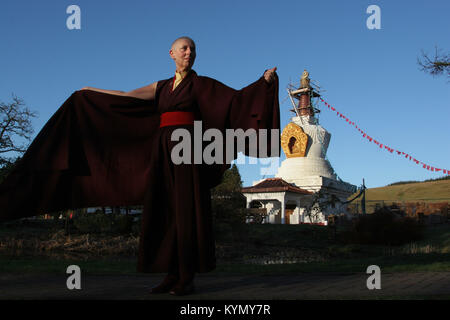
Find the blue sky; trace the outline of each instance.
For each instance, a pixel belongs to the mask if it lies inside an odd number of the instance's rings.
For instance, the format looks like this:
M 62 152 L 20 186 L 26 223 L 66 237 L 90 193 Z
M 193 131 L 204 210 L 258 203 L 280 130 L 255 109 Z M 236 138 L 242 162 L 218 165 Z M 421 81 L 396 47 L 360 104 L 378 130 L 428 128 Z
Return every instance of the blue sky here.
M 377 140 L 393 148 L 406 152 L 421 161 L 435 167 L 450 170 L 449 126 L 450 112 L 450 84 L 445 76 L 433 77 L 420 71 L 416 61 L 422 49 L 432 54 L 436 44 L 446 52 L 450 51 L 450 1 L 425 1 L 241 1 L 155 1 L 133 0 L 107 1 L 57 0 L 39 1 L 3 0 L 0 5 L 0 101 L 9 102 L 13 93 L 22 98 L 31 109 L 40 114 L 33 122 L 36 134 L 72 92 L 86 86 L 127 91 L 172 76 L 175 68 L 168 54 L 170 43 L 179 36 L 188 35 L 197 42 L 197 57 L 194 69 L 200 74 L 212 77 L 238 90 L 258 79 L 267 68 L 277 66 L 280 80 L 281 125 L 285 126 L 293 115 L 286 91 L 287 84 L 298 82 L 303 69 L 309 69 L 311 79 L 318 81 L 324 90 L 323 98 Z M 424 169 L 413 162 L 384 150 L 362 138 L 358 131 L 321 104 L 320 124 L 332 134 L 327 156 L 339 177 L 345 181 L 359 185 L 365 177 L 367 187 L 375 187 L 402 180 L 421 180 L 443 176 Z M 81 30 L 69 30 L 66 26 L 67 6 L 77 4 L 81 10 Z M 374 4 L 381 8 L 381 30 L 370 30 L 366 27 L 367 7 Z M 238 165 L 246 187 L 262 177 L 258 166 Z

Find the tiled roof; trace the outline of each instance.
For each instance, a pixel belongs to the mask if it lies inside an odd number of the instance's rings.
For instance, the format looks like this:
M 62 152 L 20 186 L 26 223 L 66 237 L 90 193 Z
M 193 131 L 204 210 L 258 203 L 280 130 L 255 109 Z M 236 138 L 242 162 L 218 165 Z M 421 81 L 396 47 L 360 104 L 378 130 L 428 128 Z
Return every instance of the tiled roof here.
M 268 178 L 254 186 L 250 187 L 245 187 L 240 190 L 244 193 L 258 193 L 288 191 L 308 195 L 313 194 L 312 192 L 305 190 L 287 182 L 280 178 Z

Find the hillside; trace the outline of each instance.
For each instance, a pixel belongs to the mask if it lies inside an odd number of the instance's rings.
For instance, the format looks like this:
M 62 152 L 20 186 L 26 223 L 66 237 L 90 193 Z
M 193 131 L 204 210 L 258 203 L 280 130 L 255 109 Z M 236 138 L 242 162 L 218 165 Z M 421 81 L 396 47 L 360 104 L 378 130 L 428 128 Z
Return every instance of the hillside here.
M 376 188 L 371 188 L 366 190 L 366 200 L 403 201 L 416 201 L 441 202 L 450 201 L 450 180 L 441 180 L 394 185 Z

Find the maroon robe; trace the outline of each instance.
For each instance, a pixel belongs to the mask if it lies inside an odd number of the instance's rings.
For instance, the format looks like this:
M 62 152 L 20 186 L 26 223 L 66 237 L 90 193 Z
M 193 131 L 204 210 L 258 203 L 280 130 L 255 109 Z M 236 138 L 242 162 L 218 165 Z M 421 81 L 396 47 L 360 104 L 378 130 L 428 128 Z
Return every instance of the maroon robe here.
M 223 173 L 230 164 L 204 165 L 187 164 L 173 165 L 170 155 L 172 148 L 179 142 L 171 141 L 171 133 L 177 128 L 183 127 L 192 132 L 192 125 L 159 127 L 159 114 L 169 111 L 192 111 L 198 120 L 202 120 L 203 129 L 216 128 L 223 132 L 227 129 L 279 129 L 278 80 L 269 85 L 263 78 L 240 90 L 234 90 L 211 78 L 199 76 L 192 70 L 172 92 L 172 78 L 158 82 L 155 99 L 150 101 L 84 90 L 73 93 L 47 123 L 37 136 L 14 170 L 0 186 L 0 221 L 4 221 L 66 209 L 102 206 L 144 205 L 139 249 L 138 272 L 165 272 L 177 267 L 181 273 L 206 272 L 215 268 L 214 242 L 209 189 L 219 183 Z M 274 151 L 275 155 L 279 155 L 279 149 Z

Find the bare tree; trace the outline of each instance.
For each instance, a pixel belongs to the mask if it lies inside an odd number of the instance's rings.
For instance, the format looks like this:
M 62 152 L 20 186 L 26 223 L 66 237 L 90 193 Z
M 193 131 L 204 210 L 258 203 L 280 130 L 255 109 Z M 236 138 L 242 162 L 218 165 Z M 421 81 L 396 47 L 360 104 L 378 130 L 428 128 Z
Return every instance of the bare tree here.
M 313 194 L 310 204 L 305 209 L 305 215 L 308 219 L 310 223 L 316 223 L 321 222 L 322 216 L 326 217 L 324 213 L 328 208 L 334 208 L 341 205 L 340 199 L 334 195 L 327 195 L 321 190 Z
M 313 205 L 308 206 L 305 211 L 305 215 L 308 219 L 310 224 L 311 223 L 316 223 L 320 222 L 321 218 L 322 210 L 319 200 L 313 200 L 315 201 L 311 204 Z
M 13 94 L 12 97 L 12 102 L 8 103 L 0 102 L 0 168 L 11 163 L 11 158 L 7 158 L 7 154 L 23 154 L 27 148 L 30 140 L 34 131 L 31 122 L 31 118 L 36 116 L 37 114 L 25 106 L 24 101 Z M 26 141 L 18 144 L 17 140 L 18 138 Z
M 445 54 L 440 51 L 436 45 L 435 50 L 434 58 L 430 58 L 422 49 L 422 56 L 417 59 L 418 64 L 421 68 L 421 70 L 434 76 L 445 74 L 450 78 L 450 53 Z
M 310 204 L 306 206 L 304 214 L 308 219 L 310 223 L 318 223 L 320 220 L 322 212 L 326 205 L 325 204 L 325 196 L 322 190 L 321 190 L 313 194 Z

